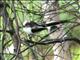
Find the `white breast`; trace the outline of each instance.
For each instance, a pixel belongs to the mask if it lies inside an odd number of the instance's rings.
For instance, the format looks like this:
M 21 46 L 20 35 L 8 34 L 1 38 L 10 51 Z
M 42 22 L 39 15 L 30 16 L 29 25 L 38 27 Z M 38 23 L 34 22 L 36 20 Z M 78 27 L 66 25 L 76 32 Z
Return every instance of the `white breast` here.
M 29 27 L 24 27 L 23 30 L 24 31 L 29 34 L 32 34 L 31 28 Z

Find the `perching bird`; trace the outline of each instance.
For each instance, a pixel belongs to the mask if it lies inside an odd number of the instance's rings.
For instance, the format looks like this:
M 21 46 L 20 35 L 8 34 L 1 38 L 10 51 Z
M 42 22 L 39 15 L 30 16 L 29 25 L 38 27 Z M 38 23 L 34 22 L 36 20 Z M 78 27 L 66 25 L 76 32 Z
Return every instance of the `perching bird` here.
M 46 29 L 46 27 L 42 25 L 40 25 L 32 21 L 24 21 L 23 24 L 23 29 L 26 33 L 30 34 L 34 34 L 35 33 Z
M 54 29 L 59 28 L 55 25 L 59 25 L 58 24 L 67 22 L 68 21 L 55 22 L 48 23 L 40 24 L 37 23 L 32 21 L 24 21 L 23 24 L 23 29 L 26 33 L 31 34 L 35 34 L 33 33 L 39 32 L 43 30 L 45 30 L 49 27 L 53 27 L 51 28 Z

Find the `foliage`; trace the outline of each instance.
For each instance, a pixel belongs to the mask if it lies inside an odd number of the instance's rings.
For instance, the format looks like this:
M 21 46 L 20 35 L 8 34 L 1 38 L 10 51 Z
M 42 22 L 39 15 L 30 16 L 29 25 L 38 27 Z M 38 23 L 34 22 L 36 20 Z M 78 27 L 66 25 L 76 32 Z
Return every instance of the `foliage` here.
M 26 1 L 22 1 L 16 0 L 18 1 L 3 1 L 3 3 L 4 7 L 0 7 L 0 9 L 3 8 L 3 13 L 4 14 L 0 16 L 0 25 L 1 23 L 0 28 L 0 48 L 3 50 L 0 50 L 0 52 L 2 56 L 1 56 L 3 60 L 7 60 L 16 59 L 21 60 L 19 59 L 25 60 L 27 59 L 28 60 L 32 58 L 32 59 L 39 60 L 45 60 L 47 56 L 48 59 L 50 55 L 50 58 L 53 58 L 53 45 L 57 44 L 55 43 L 61 43 L 62 45 L 62 42 L 69 41 L 73 41 L 77 42 L 76 44 L 80 43 L 79 38 L 80 34 L 79 35 L 80 31 L 80 26 L 74 26 L 78 24 L 76 23 L 68 23 L 71 22 L 70 21 L 75 22 L 78 20 L 79 20 L 79 16 L 80 16 L 79 12 L 80 8 L 79 10 L 79 5 L 78 1 L 74 0 L 75 1 L 63 1 L 61 0 L 56 2 L 59 3 L 59 6 L 57 10 L 61 21 L 63 21 L 67 20 L 70 22 L 66 23 L 62 24 L 64 25 L 64 29 L 63 29 L 69 37 L 68 39 L 64 39 L 64 41 L 61 37 L 61 39 L 57 39 L 59 38 L 52 40 L 53 39 L 49 39 L 49 35 L 55 32 L 56 31 L 58 30 L 56 29 L 51 31 L 53 32 L 49 33 L 47 32 L 49 31 L 45 30 L 40 32 L 32 36 L 29 35 L 22 30 L 23 25 L 22 25 L 24 20 L 33 21 L 38 22 L 36 23 L 41 23 L 45 21 L 43 21 L 45 14 L 45 13 L 49 13 L 50 11 L 54 12 L 56 10 L 51 10 L 49 11 L 45 10 L 48 12 L 42 11 L 43 2 L 49 3 L 49 1 L 32 1 L 34 0 Z M 76 48 L 75 49 L 73 45 L 71 48 L 71 52 L 74 53 L 78 52 L 80 55 L 80 51 L 77 50 L 80 50 L 80 49 Z M 8 46 L 9 48 L 13 43 L 14 47 L 14 48 L 11 49 L 15 52 L 9 51 L 10 52 L 9 53 L 5 50 L 7 49 L 9 50 Z M 74 60 L 77 58 L 73 56 L 72 55 L 72 60 Z M 54 2 L 51 6 L 55 5 Z M 80 59 L 79 57 L 80 57 L 80 56 L 78 56 L 78 60 Z M 0 11 L 0 15 L 1 13 L 2 11 Z M 55 13 L 52 15 L 56 14 L 58 13 Z M 77 46 L 79 47 L 80 44 Z M 1 1 L 0 3 L 2 3 Z M 54 18 L 53 16 L 52 18 Z M 55 40 L 57 41 L 54 41 Z

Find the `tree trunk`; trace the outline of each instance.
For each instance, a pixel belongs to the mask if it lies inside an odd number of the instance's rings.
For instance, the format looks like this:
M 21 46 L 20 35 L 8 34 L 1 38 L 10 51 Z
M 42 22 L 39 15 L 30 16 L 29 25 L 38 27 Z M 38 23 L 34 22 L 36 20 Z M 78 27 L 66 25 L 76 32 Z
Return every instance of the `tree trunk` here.
M 43 5 L 43 11 L 45 12 L 44 19 L 43 20 L 47 22 L 54 21 L 60 21 L 59 15 L 58 12 L 59 10 L 58 9 L 59 5 L 58 7 L 58 1 L 54 0 L 50 0 L 52 1 L 49 1 Z M 63 43 L 56 43 L 53 47 L 53 52 L 54 54 L 53 59 L 49 59 L 52 60 L 71 60 L 69 49 L 70 42 L 65 42 Z M 63 37 L 62 37 L 65 33 L 63 30 L 63 28 L 61 28 L 55 32 L 51 34 L 50 33 L 50 38 L 53 39 L 62 38 L 60 37 L 65 38 Z M 60 25 L 62 24 L 58 25 L 58 26 L 62 26 Z M 51 30 L 47 31 L 50 32 L 50 31 Z M 66 38 L 67 35 L 65 35 Z

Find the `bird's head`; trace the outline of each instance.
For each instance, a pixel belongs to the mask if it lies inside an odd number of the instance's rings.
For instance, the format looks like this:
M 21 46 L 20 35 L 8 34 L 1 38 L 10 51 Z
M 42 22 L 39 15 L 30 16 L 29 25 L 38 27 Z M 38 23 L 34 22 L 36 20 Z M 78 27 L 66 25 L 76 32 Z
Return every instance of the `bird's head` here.
M 27 20 L 23 22 L 23 27 L 30 27 L 31 23 L 30 25 L 30 21 L 27 21 Z
M 27 21 L 27 20 L 23 22 L 23 31 L 27 32 L 28 34 L 32 34 L 31 28 L 32 30 L 30 21 Z

